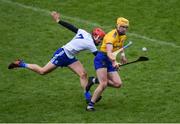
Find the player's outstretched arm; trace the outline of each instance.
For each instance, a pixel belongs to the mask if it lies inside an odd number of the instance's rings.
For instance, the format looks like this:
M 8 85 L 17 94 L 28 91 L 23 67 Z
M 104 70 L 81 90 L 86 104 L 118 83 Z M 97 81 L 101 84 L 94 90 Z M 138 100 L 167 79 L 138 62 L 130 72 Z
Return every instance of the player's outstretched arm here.
M 75 33 L 79 32 L 78 31 L 78 28 L 71 24 L 67 22 L 61 20 L 60 18 L 60 14 L 54 11 L 51 13 L 51 15 L 56 22 L 70 30 Z

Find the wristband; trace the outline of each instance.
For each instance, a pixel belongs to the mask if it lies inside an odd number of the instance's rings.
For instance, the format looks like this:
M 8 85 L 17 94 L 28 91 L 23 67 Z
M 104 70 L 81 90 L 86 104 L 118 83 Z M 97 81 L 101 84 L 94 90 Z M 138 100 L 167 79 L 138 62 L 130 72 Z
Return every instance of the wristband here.
M 125 52 L 121 53 L 121 57 L 125 57 L 125 53 L 123 53 Z

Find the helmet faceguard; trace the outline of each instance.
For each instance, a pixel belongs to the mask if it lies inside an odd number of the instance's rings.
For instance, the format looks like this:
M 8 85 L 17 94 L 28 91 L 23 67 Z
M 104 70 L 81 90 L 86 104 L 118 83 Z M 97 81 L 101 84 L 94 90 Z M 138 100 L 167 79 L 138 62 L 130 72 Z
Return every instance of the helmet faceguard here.
M 92 37 L 93 35 L 94 42 L 96 46 L 100 44 L 102 41 L 105 35 L 105 32 L 100 28 L 94 28 L 92 32 Z

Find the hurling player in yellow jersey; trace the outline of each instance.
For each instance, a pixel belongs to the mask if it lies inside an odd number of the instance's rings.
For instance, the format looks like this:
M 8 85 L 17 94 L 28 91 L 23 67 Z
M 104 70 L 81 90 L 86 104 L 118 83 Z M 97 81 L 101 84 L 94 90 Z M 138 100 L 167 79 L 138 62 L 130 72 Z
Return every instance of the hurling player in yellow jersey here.
M 104 38 L 101 46 L 99 51 L 94 60 L 94 64 L 96 71 L 97 76 L 99 83 L 99 84 L 95 90 L 90 102 L 89 103 L 86 109 L 86 110 L 91 111 L 95 110 L 94 107 L 94 105 L 96 101 L 101 95 L 104 90 L 107 86 L 107 85 L 112 87 L 119 88 L 121 87 L 122 83 L 121 79 L 117 71 L 118 67 L 119 69 L 119 65 L 115 60 L 116 58 L 114 57 L 112 53 L 117 50 L 123 47 L 123 45 L 126 39 L 126 32 L 129 26 L 129 21 L 126 19 L 122 17 L 119 17 L 117 20 L 117 24 L 116 29 L 113 30 L 106 34 Z M 127 62 L 124 51 L 122 51 L 121 54 L 121 63 L 123 64 Z M 86 90 L 88 90 L 91 88 L 86 87 Z

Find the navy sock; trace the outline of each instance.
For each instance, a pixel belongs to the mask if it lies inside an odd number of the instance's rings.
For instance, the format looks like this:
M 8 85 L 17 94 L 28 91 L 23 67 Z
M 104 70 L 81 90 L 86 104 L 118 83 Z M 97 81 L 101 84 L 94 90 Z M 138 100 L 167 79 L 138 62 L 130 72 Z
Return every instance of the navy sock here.
M 90 100 L 91 98 L 91 94 L 88 90 L 88 92 L 85 92 L 84 95 L 87 100 Z
M 95 83 L 98 84 L 99 84 L 99 82 L 98 78 L 95 78 Z
M 19 65 L 20 67 L 25 68 L 27 67 L 27 64 L 25 62 L 21 61 Z
M 94 106 L 95 103 L 91 101 L 87 104 L 90 106 Z

